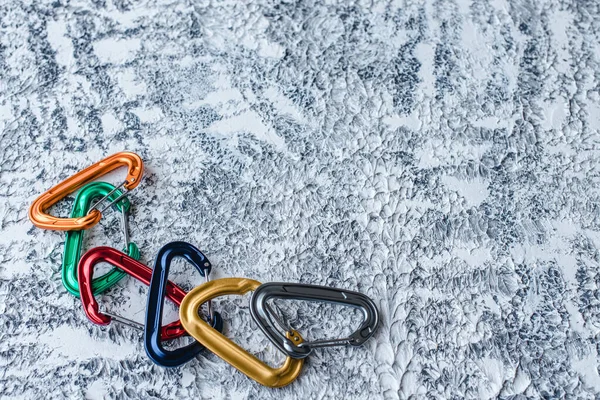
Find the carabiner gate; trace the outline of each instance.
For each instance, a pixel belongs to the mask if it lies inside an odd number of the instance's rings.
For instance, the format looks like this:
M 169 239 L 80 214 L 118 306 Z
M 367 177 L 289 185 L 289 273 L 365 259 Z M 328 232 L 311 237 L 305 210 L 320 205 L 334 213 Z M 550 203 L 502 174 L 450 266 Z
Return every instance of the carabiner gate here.
M 349 344 L 355 346 L 361 345 L 373 335 L 379 323 L 379 312 L 373 301 L 365 295 L 357 292 L 328 287 L 304 284 L 271 282 L 263 284 L 254 291 L 250 301 L 250 311 L 253 318 L 259 327 L 279 349 L 293 358 L 302 359 L 308 356 L 314 348 L 337 346 Z M 345 338 L 320 340 L 300 343 L 291 339 L 286 335 L 282 334 L 274 325 L 278 325 L 288 332 L 297 332 L 287 327 L 279 320 L 267 301 L 273 298 L 304 300 L 342 304 L 358 308 L 363 312 L 364 320 L 358 329 L 352 334 Z
M 115 199 L 111 199 L 110 203 L 100 210 L 98 210 L 97 206 L 111 196 L 116 192 L 122 187 L 126 185 L 129 181 L 123 181 L 119 186 L 113 187 L 115 188 L 93 204 L 88 212 L 89 215 L 93 210 L 97 210 L 102 214 L 108 209 L 116 203 L 120 201 L 128 196 L 130 190 L 124 190 L 121 194 L 121 191 Z

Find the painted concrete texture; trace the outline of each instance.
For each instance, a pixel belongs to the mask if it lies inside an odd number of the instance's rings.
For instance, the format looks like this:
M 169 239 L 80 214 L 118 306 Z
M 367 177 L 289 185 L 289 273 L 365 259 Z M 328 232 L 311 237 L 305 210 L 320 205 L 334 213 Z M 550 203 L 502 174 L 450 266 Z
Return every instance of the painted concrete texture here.
M 593 398 L 600 393 L 598 358 L 600 319 L 600 133 L 600 10 L 596 1 L 479 0 L 358 2 L 196 1 L 73 0 L 0 1 L 0 398 L 228 399 Z M 125 150 L 138 152 L 146 162 L 145 180 L 132 192 L 131 235 L 149 266 L 162 244 L 181 239 L 198 246 L 214 264 L 213 278 L 235 277 L 329 285 L 363 292 L 377 301 L 383 320 L 378 333 L 363 347 L 318 350 L 311 356 L 297 382 L 275 391 L 256 384 L 214 355 L 206 353 L 182 367 L 164 370 L 146 357 L 140 332 L 118 325 L 95 327 L 85 317 L 79 301 L 64 290 L 59 277 L 65 233 L 36 229 L 27 218 L 27 207 L 44 190 L 107 155 Z M 281 304 L 289 322 L 306 338 L 337 337 L 356 326 L 359 318 L 350 309 L 300 303 Z M 214 304 L 225 320 L 227 336 L 275 366 L 285 359 L 251 322 L 247 296 L 222 298 Z M 147 288 L 128 278 L 98 298 L 103 308 L 143 321 Z M 85 249 L 98 245 L 123 246 L 117 213 L 107 212 L 100 224 L 86 233 Z M 171 278 L 188 290 L 203 281 L 193 268 L 176 262 Z M 50 211 L 66 217 L 73 202 L 69 197 Z M 119 170 L 104 179 L 116 185 L 124 176 Z M 178 311 L 169 304 L 165 320 L 175 320 Z

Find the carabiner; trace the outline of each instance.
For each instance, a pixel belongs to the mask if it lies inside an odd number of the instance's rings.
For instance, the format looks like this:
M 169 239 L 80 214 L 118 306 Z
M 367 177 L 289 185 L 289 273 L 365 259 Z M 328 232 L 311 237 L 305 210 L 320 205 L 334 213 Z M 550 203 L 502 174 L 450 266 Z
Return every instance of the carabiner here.
M 144 338 L 144 343 L 147 355 L 154 363 L 166 367 L 174 367 L 179 366 L 197 356 L 204 348 L 201 343 L 196 341 L 181 348 L 171 351 L 164 348 L 160 342 L 159 334 L 162 323 L 162 313 L 164 305 L 164 298 L 167 290 L 169 269 L 172 261 L 175 257 L 182 257 L 196 268 L 201 275 L 208 279 L 212 267 L 210 262 L 202 252 L 190 243 L 178 241 L 166 244 L 159 251 L 156 257 L 149 287 Z M 220 313 L 216 312 L 211 317 L 211 326 L 222 333 L 223 323 Z
M 77 218 L 59 218 L 47 214 L 46 210 L 68 195 L 86 184 L 119 167 L 124 166 L 129 167 L 126 179 L 122 185 L 128 191 L 134 188 L 139 184 L 143 171 L 143 161 L 137 154 L 130 152 L 119 152 L 100 161 L 73 175 L 39 196 L 32 204 L 29 210 L 29 218 L 37 227 L 45 229 L 70 231 L 87 229 L 95 225 L 101 219 L 102 213 L 94 207 L 87 215 Z M 127 192 L 124 192 L 113 201 L 109 206 L 123 198 Z
M 304 360 L 287 357 L 283 365 L 278 368 L 272 368 L 211 327 L 204 321 L 198 317 L 198 310 L 203 303 L 220 296 L 233 294 L 242 295 L 259 287 L 261 283 L 252 279 L 240 278 L 225 278 L 207 282 L 191 290 L 185 297 L 180 306 L 180 319 L 183 326 L 191 335 L 208 349 L 250 378 L 268 387 L 282 387 L 288 385 L 298 377 L 302 368 Z M 291 340 L 301 344 L 302 338 L 295 333 Z
M 62 268 L 62 282 L 67 291 L 73 295 L 79 297 L 79 288 L 77 280 L 77 264 L 81 255 L 84 233 L 83 229 L 82 231 L 67 231 L 64 249 L 64 254 Z M 93 182 L 83 187 L 76 196 L 70 216 L 72 218 L 78 218 L 86 215 L 92 202 L 97 198 L 104 196 L 109 193 L 112 193 L 109 198 L 111 201 L 121 195 L 120 191 L 113 191 L 114 186 L 105 182 Z M 125 239 L 125 251 L 131 257 L 137 260 L 141 257 L 137 244 L 129 242 L 127 218 L 130 207 L 129 199 L 125 198 L 115 203 L 115 208 L 123 214 L 122 227 L 124 231 Z M 98 294 L 110 288 L 128 274 L 115 267 L 105 274 L 92 280 L 92 289 L 94 294 Z
M 108 325 L 112 320 L 144 330 L 144 325 L 116 315 L 100 311 L 99 306 L 93 294 L 92 285 L 93 270 L 95 265 L 101 262 L 106 262 L 121 269 L 148 286 L 152 275 L 152 270 L 147 266 L 137 261 L 116 249 L 104 246 L 94 248 L 87 251 L 81 258 L 78 265 L 78 280 L 82 304 L 87 317 L 93 323 L 99 325 Z M 179 320 L 178 320 L 162 327 L 161 336 L 161 340 L 168 340 L 186 335 L 186 331 L 183 328 Z M 169 281 L 166 286 L 166 296 L 177 305 L 179 305 L 187 293 L 178 286 Z
M 374 334 L 379 323 L 379 312 L 374 302 L 366 295 L 356 292 L 322 286 L 294 283 L 279 283 L 273 282 L 263 284 L 253 292 L 250 302 L 250 311 L 253 318 L 259 327 L 272 342 L 283 352 L 296 359 L 302 359 L 308 356 L 314 348 L 337 346 L 349 344 L 355 346 L 361 345 Z M 279 320 L 273 320 L 273 311 L 266 302 L 273 298 L 304 300 L 342 304 L 358 308 L 363 312 L 364 320 L 358 329 L 352 334 L 345 338 L 313 341 L 300 343 L 282 334 L 274 325 L 283 325 Z M 295 332 L 287 327 L 286 331 Z

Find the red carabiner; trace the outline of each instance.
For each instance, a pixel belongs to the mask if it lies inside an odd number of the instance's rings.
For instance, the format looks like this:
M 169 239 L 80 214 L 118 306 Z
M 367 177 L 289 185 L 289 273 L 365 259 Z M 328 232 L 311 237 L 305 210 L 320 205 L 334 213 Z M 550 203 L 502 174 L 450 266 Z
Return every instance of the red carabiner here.
M 149 285 L 152 274 L 151 268 L 139 262 L 118 250 L 110 247 L 103 246 L 89 249 L 81 258 L 78 265 L 78 280 L 81 300 L 85 312 L 89 320 L 95 324 L 100 325 L 107 325 L 114 319 L 119 321 L 116 316 L 108 315 L 99 311 L 99 305 L 94 296 L 92 286 L 92 282 L 94 266 L 101 262 L 106 262 L 121 269 L 146 285 Z M 187 333 L 182 326 L 180 320 L 178 320 L 162 327 L 161 334 L 161 340 L 169 340 L 186 335 Z M 185 291 L 170 281 L 168 281 L 166 291 L 166 297 L 179 306 L 186 294 Z M 123 318 L 121 320 L 129 321 Z

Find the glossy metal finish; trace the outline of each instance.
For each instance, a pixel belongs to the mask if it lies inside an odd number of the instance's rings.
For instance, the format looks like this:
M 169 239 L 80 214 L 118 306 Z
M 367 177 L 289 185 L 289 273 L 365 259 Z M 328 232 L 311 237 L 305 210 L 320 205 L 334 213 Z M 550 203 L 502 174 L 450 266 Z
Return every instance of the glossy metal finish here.
M 79 297 L 79 286 L 77 280 L 77 265 L 80 258 L 85 231 L 67 231 L 66 235 L 62 268 L 62 282 L 66 289 L 73 295 Z M 93 182 L 83 187 L 76 196 L 70 216 L 72 218 L 77 218 L 86 215 L 93 201 L 98 198 L 112 192 L 108 198 L 112 201 L 121 194 L 118 190 L 113 192 L 114 186 L 108 183 L 102 182 Z M 125 272 L 115 267 L 104 275 L 94 278 L 92 282 L 92 289 L 94 294 L 98 294 L 106 290 L 111 287 L 127 275 Z M 123 226 L 126 236 L 126 242 L 128 255 L 137 260 L 140 256 L 139 250 L 135 243 L 128 243 L 127 227 Z M 129 200 L 124 198 L 114 205 L 124 216 L 124 222 L 130 208 Z
M 96 247 L 86 252 L 81 258 L 78 265 L 78 280 L 82 305 L 87 316 L 94 324 L 103 325 L 108 325 L 113 319 L 113 316 L 100 312 L 98 304 L 93 294 L 92 285 L 92 279 L 94 266 L 101 262 L 106 262 L 121 269 L 148 286 L 152 275 L 152 270 L 148 266 L 144 265 L 121 252 L 113 248 L 107 247 Z M 167 340 L 182 336 L 186 334 L 179 320 L 178 320 L 162 327 L 161 334 L 161 340 Z M 181 288 L 169 281 L 166 286 L 166 296 L 178 306 L 181 302 L 186 294 Z M 130 321 L 120 317 L 114 319 L 116 321 Z
M 194 246 L 185 242 L 171 242 L 162 247 L 157 254 L 149 287 L 144 338 L 144 343 L 147 354 L 152 361 L 161 366 L 170 367 L 180 366 L 198 355 L 205 348 L 198 341 L 174 350 L 166 350 L 160 342 L 160 331 L 162 324 L 162 315 L 164 304 L 164 298 L 167 290 L 169 269 L 172 261 L 175 257 L 182 257 L 197 269 L 200 274 L 208 279 L 210 272 L 212 268 L 210 262 L 204 254 Z M 211 320 L 212 327 L 221 333 L 223 327 L 223 322 L 220 314 L 215 312 Z
M 271 282 L 263 284 L 255 290 L 251 298 L 250 305 L 251 315 L 259 327 L 272 342 L 282 351 L 291 357 L 301 359 L 307 357 L 314 348 L 321 347 L 337 346 L 349 344 L 355 346 L 361 345 L 374 334 L 379 323 L 379 313 L 373 301 L 366 295 L 356 292 L 321 286 L 303 284 Z M 268 307 L 267 300 L 275 298 L 324 302 L 341 304 L 358 308 L 363 312 L 364 320 L 356 331 L 348 337 L 339 339 L 321 340 L 310 342 L 299 343 L 287 337 L 276 328 L 276 324 L 283 325 L 275 319 L 272 310 Z
M 59 218 L 47 214 L 46 210 L 69 194 L 74 192 L 88 183 L 122 166 L 126 166 L 128 171 L 124 187 L 128 190 L 135 188 L 140 182 L 143 171 L 143 161 L 137 154 L 129 152 L 121 152 L 110 156 L 99 162 L 73 175 L 44 193 L 34 201 L 29 210 L 29 217 L 33 224 L 40 228 L 54 230 L 62 230 L 67 231 L 88 229 L 98 223 L 102 215 L 100 211 L 94 209 L 87 215 L 77 218 Z
M 198 317 L 198 311 L 200 306 L 207 301 L 223 295 L 242 295 L 259 287 L 261 283 L 254 280 L 243 278 L 225 278 L 211 281 L 203 284 L 190 291 L 186 296 L 180 306 L 180 318 L 183 326 L 190 334 L 208 349 L 252 379 L 266 386 L 273 387 L 280 387 L 288 385 L 298 377 L 302 368 L 304 360 L 294 359 L 287 357 L 283 365 L 278 368 L 272 368 L 211 327 L 204 321 Z M 302 338 L 298 335 L 292 339 L 297 343 L 302 343 Z

